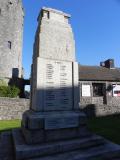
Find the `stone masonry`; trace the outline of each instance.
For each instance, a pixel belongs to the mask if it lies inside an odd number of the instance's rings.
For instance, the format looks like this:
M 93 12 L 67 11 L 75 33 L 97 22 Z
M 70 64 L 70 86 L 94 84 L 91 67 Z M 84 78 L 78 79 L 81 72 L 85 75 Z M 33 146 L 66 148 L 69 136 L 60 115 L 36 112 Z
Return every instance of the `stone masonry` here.
M 62 12 L 62 11 L 53 10 L 53 9 L 44 8 L 44 13 L 43 18 L 40 12 L 38 19 L 38 27 L 36 33 L 34 47 L 33 64 L 36 57 L 46 58 L 66 61 L 74 61 L 75 59 L 75 44 L 71 26 L 69 23 L 69 21 L 70 15 Z M 41 20 L 42 19 L 42 22 Z
M 16 98 L 0 98 L 0 120 L 5 120 L 22 119 L 22 116 L 23 112 L 24 112 L 29 109 L 29 99 L 24 99 L 20 98 L 22 99 Z
M 88 115 L 87 116 L 91 117 L 96 116 L 105 116 L 109 115 L 120 114 L 120 97 L 113 97 L 112 94 L 112 90 L 108 91 L 107 90 L 107 89 L 109 85 L 113 86 L 111 85 L 118 83 L 116 84 L 120 84 L 119 82 L 115 82 L 99 81 L 79 81 L 80 98 L 80 101 L 79 106 L 81 110 L 86 111 L 84 112 Z M 93 96 L 93 90 L 92 83 L 103 83 L 104 85 L 104 95 L 102 96 Z M 82 96 L 82 85 L 85 84 L 90 85 L 90 90 L 91 96 L 85 96 L 87 97 Z
M 12 77 L 12 76 L 21 78 L 22 76 L 22 51 L 23 33 L 23 27 L 24 13 L 21 0 L 0 0 L 0 78 L 6 79 L 8 82 Z

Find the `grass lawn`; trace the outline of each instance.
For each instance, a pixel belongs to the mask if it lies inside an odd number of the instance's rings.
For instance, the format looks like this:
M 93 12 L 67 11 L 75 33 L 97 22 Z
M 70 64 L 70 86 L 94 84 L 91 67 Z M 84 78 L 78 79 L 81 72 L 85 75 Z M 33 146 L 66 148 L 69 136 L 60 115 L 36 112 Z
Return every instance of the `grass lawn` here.
M 21 121 L 19 120 L 1 120 L 0 123 L 0 132 L 7 130 L 9 130 L 13 128 L 17 128 L 21 126 Z
M 96 133 L 118 144 L 120 144 L 120 115 L 115 115 L 113 116 L 102 117 L 96 118 L 88 119 L 88 125 L 89 129 L 95 133 Z
M 118 116 L 111 116 L 96 118 L 88 119 L 88 128 L 95 133 L 101 135 L 106 138 L 118 144 L 120 144 L 120 115 L 116 115 Z M 0 132 L 7 130 L 9 130 L 13 128 L 17 128 L 21 126 L 21 121 L 19 120 L 11 120 L 7 121 L 0 121 Z

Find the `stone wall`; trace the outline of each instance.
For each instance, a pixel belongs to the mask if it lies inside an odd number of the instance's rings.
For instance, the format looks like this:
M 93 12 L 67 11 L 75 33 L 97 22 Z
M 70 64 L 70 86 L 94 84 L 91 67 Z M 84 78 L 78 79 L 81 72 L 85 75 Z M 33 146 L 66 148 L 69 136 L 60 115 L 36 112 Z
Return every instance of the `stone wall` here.
M 81 110 L 85 112 L 88 117 L 95 117 L 106 116 L 111 115 L 120 114 L 120 105 L 118 106 L 110 106 L 106 105 L 94 104 L 90 104 L 85 106 L 80 106 Z
M 17 119 L 21 119 L 22 117 L 23 112 L 29 109 L 29 99 L 25 99 L 13 98 L 0 98 L 0 120 L 4 120 Z
M 106 82 L 102 81 L 104 82 L 98 81 L 80 81 L 79 85 L 80 91 L 80 104 L 84 106 L 85 105 L 93 104 L 97 104 L 101 105 L 104 104 L 105 100 L 104 102 L 105 97 L 104 96 L 96 97 L 93 96 L 93 90 L 92 83 L 101 83 L 106 84 Z M 89 97 L 85 96 L 87 97 L 83 96 L 82 95 L 82 84 L 89 85 L 90 85 L 90 96 Z
M 91 117 L 94 116 L 103 116 L 115 114 L 120 114 L 120 97 L 113 97 L 112 94 L 112 90 L 108 91 L 107 90 L 108 85 L 117 84 L 115 83 L 120 84 L 120 83 L 116 82 L 94 81 L 80 81 L 80 109 L 81 109 L 86 112 L 87 115 Z M 92 83 L 104 83 L 105 85 L 106 90 L 104 91 L 104 95 L 99 97 L 94 97 L 93 94 Z M 89 84 L 90 86 L 90 91 L 91 93 L 89 97 L 83 97 L 82 94 L 82 84 Z

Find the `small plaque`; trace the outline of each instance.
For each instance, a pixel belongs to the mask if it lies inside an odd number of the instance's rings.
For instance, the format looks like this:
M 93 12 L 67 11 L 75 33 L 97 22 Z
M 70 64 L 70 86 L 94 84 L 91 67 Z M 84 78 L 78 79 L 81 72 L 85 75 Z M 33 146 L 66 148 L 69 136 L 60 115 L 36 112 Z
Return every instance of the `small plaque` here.
M 61 117 L 53 117 L 49 118 L 51 117 L 45 119 L 45 129 L 48 130 L 56 129 L 67 128 L 73 128 L 79 126 L 79 118 L 80 117 L 76 116 L 73 115 L 71 119 L 71 116 Z

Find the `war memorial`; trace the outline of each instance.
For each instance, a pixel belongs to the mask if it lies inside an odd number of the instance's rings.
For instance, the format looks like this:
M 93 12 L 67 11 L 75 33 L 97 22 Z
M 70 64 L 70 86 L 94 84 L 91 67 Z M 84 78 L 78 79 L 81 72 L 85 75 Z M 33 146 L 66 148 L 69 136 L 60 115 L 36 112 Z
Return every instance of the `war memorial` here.
M 73 34 L 71 26 L 69 22 L 70 15 L 54 9 L 48 8 L 43 7 L 38 17 L 38 27 L 36 33 L 34 46 L 33 61 L 31 69 L 31 90 L 30 109 L 23 114 L 21 128 L 12 130 L 12 142 L 11 146 L 14 146 L 11 155 L 17 160 L 88 160 L 86 159 L 92 160 L 96 159 L 101 158 L 101 160 L 113 158 L 114 159 L 120 157 L 120 146 L 112 143 L 108 141 L 103 138 L 92 133 L 87 129 L 86 118 L 85 114 L 79 110 L 79 98 L 78 75 L 78 64 L 75 58 L 75 43 Z

